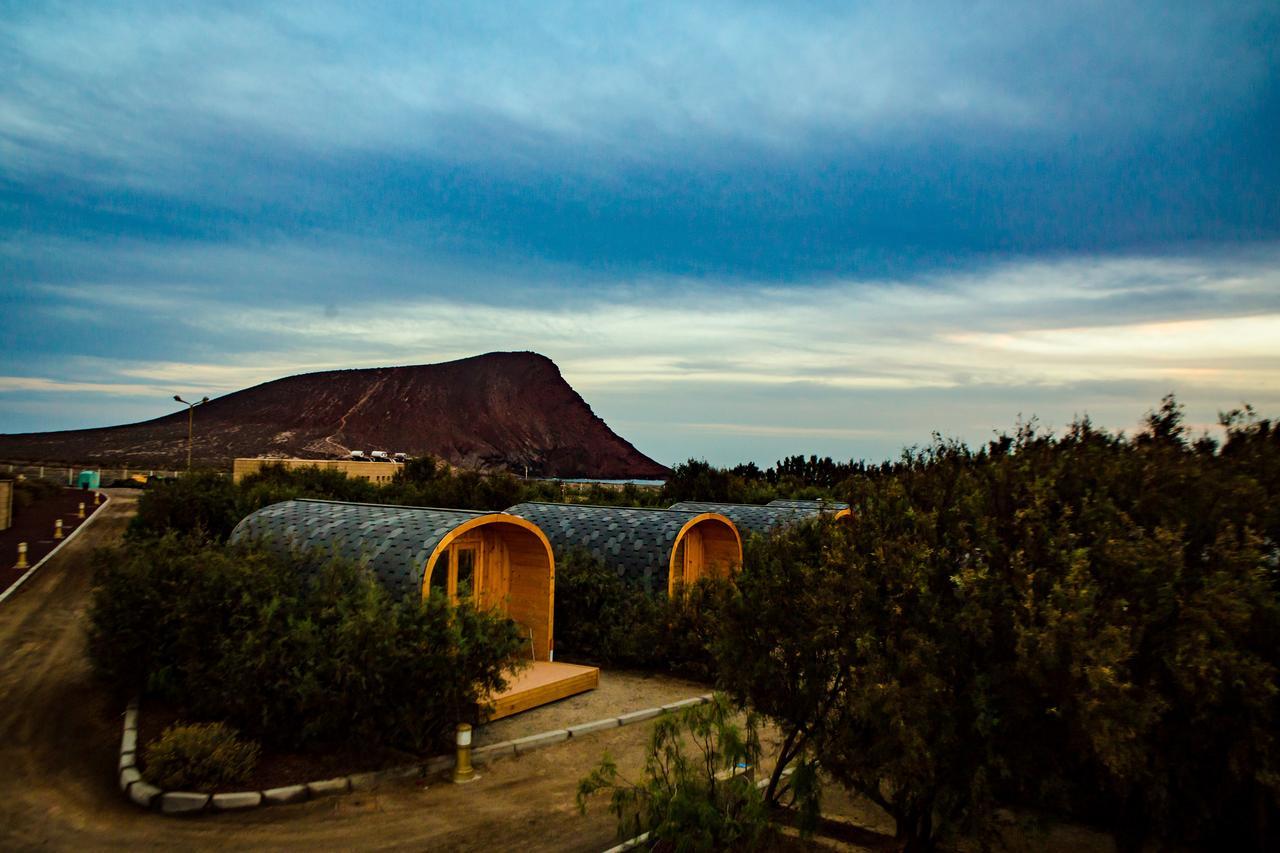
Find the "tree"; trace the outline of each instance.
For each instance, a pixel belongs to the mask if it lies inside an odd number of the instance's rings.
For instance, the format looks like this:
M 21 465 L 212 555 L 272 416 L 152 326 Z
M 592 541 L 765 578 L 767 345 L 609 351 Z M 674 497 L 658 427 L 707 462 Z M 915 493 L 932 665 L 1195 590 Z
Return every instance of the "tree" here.
M 768 811 L 750 772 L 761 760 L 761 745 L 756 717 L 747 713 L 741 726 L 735 721 L 736 711 L 723 696 L 717 695 L 710 703 L 661 718 L 655 723 L 647 749 L 643 780 L 633 783 L 622 777 L 615 762 L 607 754 L 599 767 L 580 782 L 576 801 L 584 813 L 591 796 L 609 791 L 611 809 L 617 817 L 619 838 L 628 839 L 647 833 L 649 846 L 659 845 L 681 851 L 753 850 L 764 848 L 775 836 Z

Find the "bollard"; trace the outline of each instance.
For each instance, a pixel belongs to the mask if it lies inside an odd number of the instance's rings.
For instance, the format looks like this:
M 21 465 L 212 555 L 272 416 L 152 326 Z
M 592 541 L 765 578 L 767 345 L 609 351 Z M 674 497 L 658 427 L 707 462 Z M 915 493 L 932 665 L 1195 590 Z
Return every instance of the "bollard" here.
M 471 761 L 471 744 L 472 726 L 463 722 L 457 726 L 456 737 L 456 761 L 451 780 L 456 784 L 462 784 L 474 781 L 478 778 Z
M 95 489 L 94 494 L 94 502 L 95 506 L 100 505 L 101 499 L 101 493 Z
M 28 569 L 27 554 L 28 547 L 26 542 L 19 542 L 17 545 L 17 561 L 14 567 L 16 569 Z
M 85 506 L 84 502 L 79 502 L 78 507 L 78 519 L 85 519 Z
M 53 538 L 56 539 L 63 539 L 63 523 L 61 519 L 56 519 L 55 524 Z

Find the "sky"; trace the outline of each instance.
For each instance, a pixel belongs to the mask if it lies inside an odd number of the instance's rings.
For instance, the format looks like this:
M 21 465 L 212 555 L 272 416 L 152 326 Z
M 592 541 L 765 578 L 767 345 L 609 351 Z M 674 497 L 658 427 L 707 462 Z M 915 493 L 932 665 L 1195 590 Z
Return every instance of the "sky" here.
M 1031 418 L 1057 431 L 1086 414 L 1099 426 L 1131 432 L 1166 393 L 1177 393 L 1195 430 L 1213 430 L 1219 413 L 1251 402 L 1263 415 L 1280 416 L 1280 3 L 1264 2 L 858 3 L 763 2 L 276 4 L 198 2 L 69 4 L 0 0 L 0 433 L 78 428 L 141 420 L 174 411 L 173 394 L 215 396 L 295 372 L 437 362 L 502 349 L 545 353 L 608 424 L 658 461 L 762 462 L 799 452 L 880 461 L 940 434 L 978 443 Z

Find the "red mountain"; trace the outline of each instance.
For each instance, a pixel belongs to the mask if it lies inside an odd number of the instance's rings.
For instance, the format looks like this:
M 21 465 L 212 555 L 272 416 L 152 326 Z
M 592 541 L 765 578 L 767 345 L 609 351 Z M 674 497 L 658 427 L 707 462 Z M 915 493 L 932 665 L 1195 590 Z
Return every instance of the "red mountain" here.
M 193 452 L 197 464 L 229 467 L 232 458 L 269 455 L 322 458 L 346 456 L 350 450 L 382 450 L 420 455 L 430 453 L 458 466 L 503 469 L 560 477 L 662 478 L 668 471 L 611 430 L 567 382 L 550 359 L 535 353 L 493 353 L 441 364 L 318 372 L 287 377 L 214 399 L 196 409 Z M 180 467 L 186 464 L 188 414 L 184 411 L 141 423 L 85 430 L 0 435 L 0 458 L 16 461 L 93 463 L 137 467 Z

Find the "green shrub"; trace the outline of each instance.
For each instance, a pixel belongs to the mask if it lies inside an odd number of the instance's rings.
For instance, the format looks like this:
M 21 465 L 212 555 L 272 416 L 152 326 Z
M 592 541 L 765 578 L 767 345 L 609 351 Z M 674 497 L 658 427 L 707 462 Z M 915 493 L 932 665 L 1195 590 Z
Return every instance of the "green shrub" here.
M 62 491 L 62 487 L 46 481 L 27 479 L 23 478 L 15 481 L 13 493 L 13 516 L 18 517 L 29 507 L 43 500 L 55 497 Z
M 628 584 L 598 558 L 584 549 L 573 549 L 562 556 L 557 565 L 555 615 L 557 653 L 560 657 L 600 664 L 666 671 L 705 681 L 714 680 L 712 644 L 718 633 L 719 610 L 732 584 L 705 578 L 674 597 L 650 595 Z
M 278 746 L 303 747 L 332 742 L 400 747 L 415 750 L 446 745 L 455 724 L 473 717 L 478 699 L 501 688 L 522 647 L 517 628 L 507 619 L 468 607 L 453 608 L 443 597 L 392 599 L 367 572 L 347 562 L 332 561 L 317 573 L 301 571 L 298 562 L 247 545 L 225 548 L 172 536 L 136 544 L 130 551 L 102 551 L 90 608 L 89 653 L 96 671 L 123 692 L 141 692 L 175 703 L 188 718 L 228 721 L 252 736 Z
M 555 616 L 557 655 L 602 664 L 617 664 L 635 658 L 635 632 L 639 626 L 638 611 L 645 603 L 643 594 L 634 590 L 601 560 L 582 548 L 575 548 L 562 555 L 556 565 Z
M 1274 849 L 1280 829 L 1280 558 L 1275 507 L 1280 496 L 1280 443 L 1271 424 L 1246 413 L 1225 416 L 1226 443 L 1189 439 L 1176 402 L 1167 398 L 1133 439 L 1099 432 L 1084 420 L 1056 438 L 1027 425 L 977 451 L 949 441 L 909 453 L 892 469 L 856 478 L 850 487 L 859 520 L 847 529 L 818 520 L 751 547 L 723 619 L 718 661 L 720 686 L 778 726 L 784 736 L 779 764 L 818 755 L 826 774 L 889 812 L 906 849 L 926 851 L 951 834 L 991 845 L 1001 832 L 1001 806 L 1024 806 L 1106 825 L 1122 850 L 1139 850 L 1152 836 L 1221 849 Z
M 199 723 L 169 726 L 146 750 L 146 775 L 149 782 L 163 789 L 216 790 L 241 783 L 246 780 L 256 765 L 260 750 L 258 744 L 241 740 L 235 731 L 222 723 Z
M 606 754 L 600 766 L 578 784 L 577 803 L 585 814 L 589 799 L 601 792 L 610 793 L 610 808 L 618 818 L 618 838 L 628 839 L 648 832 L 648 847 L 681 851 L 749 850 L 766 849 L 777 836 L 764 800 L 753 780 L 753 771 L 760 763 L 761 745 L 756 717 L 748 712 L 741 726 L 734 720 L 735 710 L 721 694 L 710 703 L 660 718 L 654 725 L 647 749 L 643 780 L 636 784 L 623 781 L 613 760 Z M 803 810 L 809 818 L 817 815 L 815 787 L 805 789 L 810 801 Z
M 127 535 L 133 541 L 164 536 L 172 532 L 209 538 L 217 542 L 225 541 L 242 516 L 237 501 L 237 490 L 230 478 L 216 471 L 202 470 L 188 473 L 173 480 L 159 482 L 146 490 L 139 499 L 137 513 L 130 523 Z

